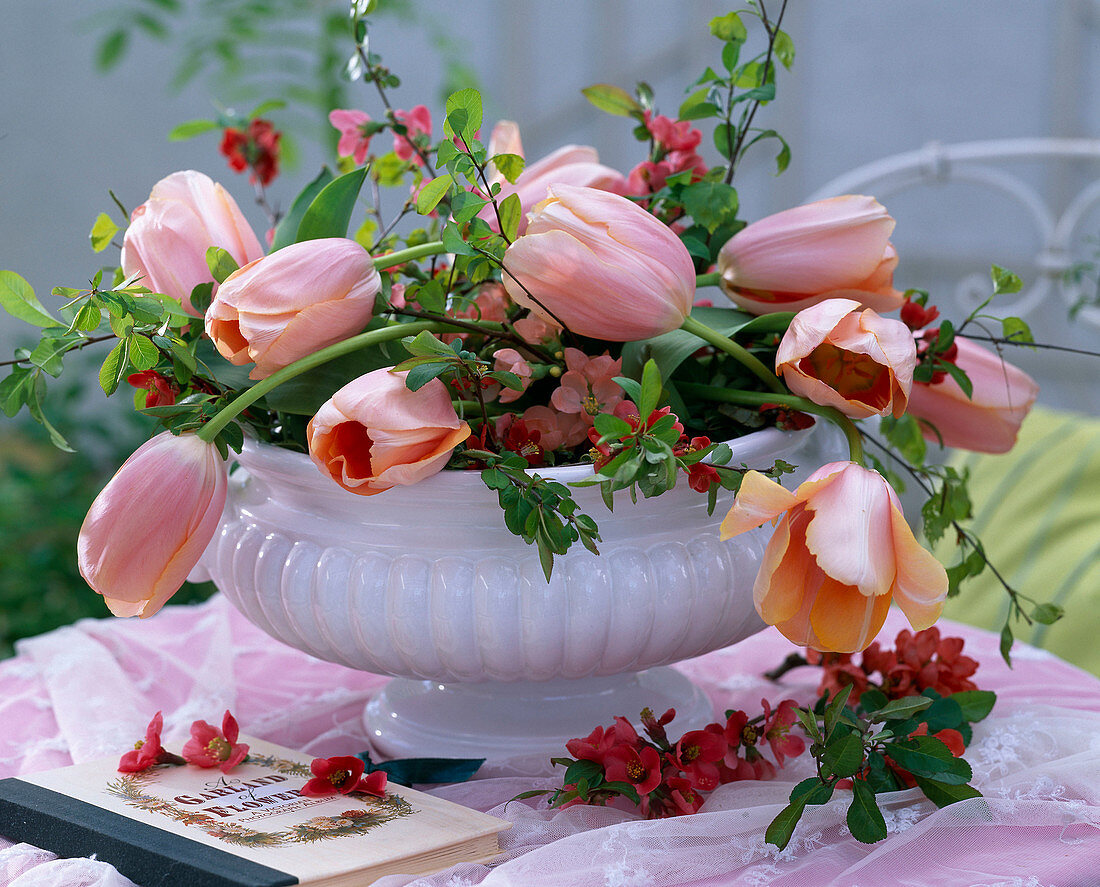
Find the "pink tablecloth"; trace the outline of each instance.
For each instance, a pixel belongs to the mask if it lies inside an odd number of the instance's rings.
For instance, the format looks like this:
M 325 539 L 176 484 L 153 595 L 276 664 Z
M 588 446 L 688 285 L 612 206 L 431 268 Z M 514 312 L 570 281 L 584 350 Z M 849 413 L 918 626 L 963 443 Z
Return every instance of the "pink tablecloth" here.
M 1012 671 L 1001 662 L 992 634 L 950 623 L 941 629 L 966 638 L 966 652 L 980 659 L 979 684 L 1000 694 L 993 715 L 977 726 L 968 756 L 985 797 L 938 810 L 909 792 L 897 793 L 885 806 L 890 837 L 873 847 L 857 843 L 845 830 L 843 801 L 812 809 L 783 853 L 764 843 L 763 829 L 784 804 L 792 782 L 805 777 L 804 762 L 781 772 L 776 782 L 736 782 L 715 791 L 701 814 L 648 823 L 622 811 L 582 807 L 550 812 L 533 801 L 505 803 L 523 790 L 552 784 L 544 774 L 505 772 L 435 792 L 513 821 L 501 860 L 491 867 L 466 864 L 429 878 L 388 877 L 382 887 L 412 884 L 428 887 L 703 885 L 1012 887 L 1096 887 L 1100 882 L 1100 681 L 1043 652 L 1018 646 Z M 143 733 L 148 719 L 158 708 L 166 713 L 166 744 L 181 744 L 193 719 L 216 719 L 230 707 L 245 732 L 315 754 L 351 753 L 368 745 L 360 713 L 385 679 L 317 661 L 270 640 L 219 597 L 199 607 L 169 607 L 151 621 L 86 621 L 22 643 L 17 657 L 0 663 L 0 777 L 115 755 Z M 757 707 L 761 697 L 809 699 L 818 678 L 814 669 L 795 669 L 778 688 L 759 676 L 791 651 L 786 641 L 769 630 L 738 645 L 680 665 L 722 707 Z M 92 860 L 57 860 L 42 850 L 0 840 L 0 885 L 18 887 L 130 887 L 109 865 Z M 903 624 L 894 613 L 882 637 L 889 640 Z

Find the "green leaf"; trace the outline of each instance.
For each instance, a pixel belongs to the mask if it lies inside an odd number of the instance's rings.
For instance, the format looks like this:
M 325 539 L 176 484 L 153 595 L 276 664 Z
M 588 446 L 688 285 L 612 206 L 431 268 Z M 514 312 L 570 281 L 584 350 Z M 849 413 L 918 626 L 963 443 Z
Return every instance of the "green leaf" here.
M 991 266 L 991 275 L 994 286 L 994 295 L 1018 293 L 1022 289 L 1023 283 L 1020 277 L 1016 274 L 1000 266 L 995 264 Z
M 974 722 L 982 720 L 991 712 L 996 700 L 996 695 L 993 691 L 975 690 L 971 691 L 961 691 L 951 694 L 948 698 L 953 700 L 961 706 L 963 716 L 967 722 Z
M 523 157 L 515 154 L 506 153 L 495 155 L 491 160 L 492 163 L 500 173 L 508 181 L 514 185 L 525 166 L 525 161 Z
M 773 45 L 773 51 L 776 56 L 784 67 L 789 70 L 791 69 L 795 55 L 795 50 L 793 42 L 789 35 L 781 30 L 775 31 L 775 39 Z
M 106 395 L 112 395 L 118 386 L 125 366 L 125 342 L 120 341 L 112 350 L 105 359 L 100 369 L 98 378 L 100 386 Z
M 853 780 L 853 798 L 846 815 L 846 821 L 852 836 L 862 843 L 874 843 L 887 837 L 887 831 L 884 818 L 877 805 L 874 792 L 864 780 Z
M 928 799 L 941 808 L 959 801 L 982 796 L 980 791 L 967 784 L 952 784 L 914 774 L 913 775 L 915 782 Z
M 219 128 L 216 121 L 205 119 L 196 119 L 181 123 L 174 127 L 168 134 L 168 140 L 171 142 L 186 140 Z
M 629 399 L 636 404 L 641 401 L 641 387 L 639 382 L 634 379 L 625 377 L 615 377 L 613 380 L 623 389 Z
M 681 199 L 685 210 L 696 223 L 703 226 L 712 233 L 720 226 L 734 223 L 737 219 L 739 204 L 738 192 L 731 186 L 722 182 L 701 181 L 684 188 L 681 193 Z
M 293 241 L 298 242 L 333 237 L 346 237 L 354 208 L 367 171 L 367 167 L 360 167 L 327 183 L 305 211 Z
M 447 98 L 446 105 L 447 120 L 450 124 L 453 115 L 456 121 L 461 121 L 459 126 L 451 125 L 452 133 L 460 137 L 468 143 L 474 140 L 476 132 L 481 128 L 483 116 L 482 99 L 478 90 L 471 88 L 464 88 L 453 93 Z
M 938 362 L 936 367 L 947 372 L 959 386 L 967 398 L 971 398 L 973 394 L 973 384 L 964 370 L 953 363 L 947 362 Z
M 747 30 L 742 22 L 738 13 L 730 12 L 723 16 L 713 18 L 709 24 L 710 33 L 719 39 L 725 41 L 744 42 L 747 38 Z
M 295 242 L 299 226 L 307 210 L 324 188 L 335 179 L 328 166 L 323 166 L 320 172 L 295 199 L 289 211 L 276 226 L 271 248 L 271 253 Z
M 129 33 L 122 28 L 109 32 L 97 46 L 95 66 L 101 71 L 107 71 L 114 67 L 121 59 L 127 48 L 129 40 Z
M 279 99 L 270 99 L 264 101 L 257 105 L 248 113 L 247 118 L 251 120 L 261 117 L 271 111 L 285 108 L 287 104 L 286 101 Z
M 838 777 L 851 777 L 859 770 L 863 763 L 864 757 L 864 746 L 861 734 L 854 732 L 849 732 L 829 742 L 821 758 L 822 764 Z
M 593 417 L 593 424 L 597 432 L 603 437 L 620 438 L 631 434 L 633 430 L 628 422 L 614 415 L 604 413 L 600 413 Z
M 28 392 L 27 403 L 28 410 L 33 418 L 42 425 L 49 435 L 54 446 L 65 452 L 75 452 L 65 439 L 47 419 L 42 409 L 42 401 L 45 395 L 45 386 L 41 375 L 35 377 L 35 383 Z
M 999 649 L 1003 659 L 1007 664 L 1011 665 L 1010 653 L 1014 642 L 1014 637 L 1010 625 L 1006 622 L 1002 629 L 1000 636 Z
M 872 723 L 880 722 L 886 720 L 900 720 L 908 718 L 918 712 L 925 710 L 932 704 L 932 700 L 927 697 L 919 696 L 910 696 L 902 698 L 891 700 L 872 715 L 870 719 Z
M 34 383 L 34 379 L 37 372 L 25 367 L 13 366 L 11 374 L 0 382 L 0 409 L 9 417 L 15 416 L 26 402 Z
M 721 57 L 723 65 L 731 75 L 735 70 L 739 60 L 741 43 L 737 42 L 728 42 L 722 49 Z
M 903 769 L 915 775 L 930 777 L 949 784 L 963 784 L 969 781 L 973 774 L 970 766 L 964 759 L 955 757 L 944 743 L 934 736 L 922 735 L 910 739 L 903 743 L 889 742 L 885 744 L 886 753 Z
M 512 193 L 499 204 L 498 208 L 501 224 L 501 234 L 510 241 L 514 241 L 517 237 L 519 224 L 522 214 L 522 210 L 519 193 Z
M 721 156 L 727 159 L 732 159 L 737 139 L 737 126 L 727 123 L 722 123 L 715 127 L 713 138 L 714 144 Z
M 406 349 L 414 356 L 440 356 L 454 359 L 454 351 L 430 332 L 422 331 L 418 335 L 402 340 Z
M 642 373 L 640 399 L 637 404 L 641 419 L 644 423 L 657 407 L 660 399 L 662 388 L 661 374 L 656 362 L 651 359 L 645 363 Z
M 206 250 L 206 262 L 213 277 L 219 284 L 224 282 L 239 267 L 234 257 L 223 248 L 211 246 Z
M 1017 342 L 1032 343 L 1034 340 L 1029 325 L 1020 318 L 1012 316 L 1002 319 L 1002 330 L 1004 338 Z
M 421 215 L 427 215 L 431 213 L 447 193 L 454 181 L 453 177 L 449 174 L 444 174 L 427 182 L 416 197 L 416 212 Z
M 475 250 L 466 242 L 462 235 L 453 223 L 449 223 L 443 228 L 441 239 L 445 249 L 449 252 L 458 255 L 472 256 L 477 254 Z
M 678 113 L 678 120 L 695 120 L 715 116 L 720 113 L 718 106 L 709 100 L 709 89 L 703 88 L 693 93 L 681 104 Z
M 449 370 L 450 364 L 443 362 L 436 362 L 432 363 L 423 363 L 408 370 L 405 382 L 407 388 L 411 391 L 416 391 Z
M 836 726 L 840 719 L 852 691 L 852 685 L 847 685 L 839 690 L 827 704 L 824 711 L 825 741 L 828 742 L 832 735 Z
M 1063 617 L 1065 612 L 1062 607 L 1053 603 L 1048 602 L 1036 606 L 1031 612 L 1031 618 L 1037 622 L 1044 625 L 1052 625 Z
M 457 225 L 464 225 L 476 216 L 489 202 L 468 191 L 461 190 L 452 195 L 450 207 L 452 217 Z
M 149 338 L 143 335 L 133 334 L 128 339 L 129 360 L 138 371 L 143 371 L 151 369 L 158 363 L 160 355 L 159 351 Z
M 0 305 L 10 314 L 18 319 L 42 328 L 61 325 L 45 308 L 37 298 L 32 287 L 23 277 L 12 271 L 0 270 Z
M 787 846 L 806 807 L 805 801 L 793 802 L 786 806 L 768 826 L 765 832 L 765 841 L 782 850 Z
M 656 361 L 664 379 L 668 379 L 680 364 L 702 347 L 701 340 L 691 333 L 677 329 L 653 338 L 624 344 L 622 354 L 624 376 L 640 376 L 642 367 L 646 361 L 651 358 Z M 784 329 L 793 315 L 788 313 L 768 315 L 758 319 L 733 308 L 693 308 L 692 316 L 723 335 L 730 337 L 743 330 L 764 332 L 766 324 L 777 323 Z
M 63 356 L 71 347 L 70 342 L 62 338 L 57 338 L 46 336 L 38 343 L 29 356 L 29 363 L 40 368 L 55 378 L 61 375 L 63 368 Z
M 927 444 L 922 434 L 919 423 L 911 414 L 905 414 L 898 418 L 887 416 L 881 420 L 880 428 L 886 438 L 903 457 L 912 465 L 923 466 L 927 450 Z
M 958 730 L 964 720 L 962 709 L 958 702 L 948 697 L 933 700 L 932 704 L 923 714 L 921 718 L 927 725 L 929 734 L 934 734 L 944 729 L 951 729 Z
M 97 216 L 90 233 L 90 238 L 93 250 L 98 253 L 110 245 L 112 239 L 119 230 L 119 226 L 105 213 L 101 213 Z
M 643 113 L 644 109 L 636 99 L 620 87 L 609 84 L 595 84 L 581 90 L 582 94 L 587 98 L 589 102 L 602 111 L 618 116 L 626 116 Z

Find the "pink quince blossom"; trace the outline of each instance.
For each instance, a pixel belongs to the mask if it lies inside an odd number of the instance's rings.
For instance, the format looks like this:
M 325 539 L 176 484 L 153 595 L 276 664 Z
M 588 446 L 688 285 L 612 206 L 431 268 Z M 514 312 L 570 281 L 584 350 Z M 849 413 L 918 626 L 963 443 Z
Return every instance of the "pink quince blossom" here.
M 371 135 L 367 135 L 363 125 L 371 122 L 371 118 L 365 112 L 349 109 L 337 109 L 330 112 L 328 120 L 340 133 L 340 137 L 337 147 L 337 154 L 341 157 L 352 157 L 359 166 L 365 162 L 369 149 Z
M 560 378 L 560 387 L 553 392 L 549 403 L 560 412 L 579 414 L 587 426 L 593 424 L 594 416 L 602 412 L 610 412 L 626 397 L 622 389 L 613 379 L 621 374 L 621 359 L 612 359 L 607 353 L 597 357 L 589 357 L 577 348 L 565 348 L 565 355 L 567 370 Z
M 430 110 L 422 103 L 407 111 L 403 110 L 394 111 L 395 118 L 407 128 L 407 135 L 394 134 L 394 151 L 401 160 L 411 160 L 418 165 L 424 164 L 413 143 L 417 137 L 422 135 L 431 137 L 432 125 Z

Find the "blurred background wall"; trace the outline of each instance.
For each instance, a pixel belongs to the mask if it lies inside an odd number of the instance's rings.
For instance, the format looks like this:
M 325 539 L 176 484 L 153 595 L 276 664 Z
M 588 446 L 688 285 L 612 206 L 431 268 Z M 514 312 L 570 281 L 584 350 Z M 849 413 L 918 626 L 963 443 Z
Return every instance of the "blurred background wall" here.
M 157 180 L 176 169 L 198 168 L 227 185 L 259 231 L 265 226 L 246 179 L 231 172 L 217 150 L 217 133 L 171 144 L 166 135 L 180 121 L 213 116 L 220 104 L 246 110 L 266 98 L 288 98 L 289 106 L 268 116 L 294 140 L 295 154 L 268 192 L 284 208 L 329 154 L 335 135 L 318 108 L 341 104 L 380 114 L 378 97 L 361 84 L 343 84 L 334 75 L 353 48 L 339 37 L 347 0 L 52 0 L 0 0 L 0 267 L 22 273 L 47 303 L 52 285 L 81 286 L 117 253 L 92 254 L 86 236 L 98 212 L 114 212 L 108 188 L 128 210 L 141 203 Z M 793 150 L 790 169 L 777 178 L 770 146 L 750 155 L 735 182 L 748 220 L 797 204 L 838 175 L 867 162 L 926 144 L 1015 137 L 1100 135 L 1100 1 L 1087 0 L 791 0 L 784 24 L 797 49 L 792 72 L 780 71 L 777 102 L 763 109 L 756 122 L 782 132 Z M 719 0 L 383 0 L 371 30 L 372 46 L 404 81 L 391 95 L 396 107 L 429 104 L 438 128 L 443 97 L 449 88 L 476 84 L 485 95 L 487 123 L 504 116 L 520 122 L 527 156 L 534 159 L 567 142 L 595 145 L 603 161 L 625 171 L 642 158 L 627 121 L 594 111 L 578 90 L 605 81 L 629 88 L 643 76 L 653 85 L 661 111 L 674 117 L 688 83 L 717 58 L 707 21 L 733 6 Z M 894 239 L 903 260 L 896 281 L 902 286 L 948 287 L 961 270 L 997 262 L 1028 276 L 1037 246 L 1034 227 L 1016 207 L 945 189 L 929 198 L 903 195 L 887 205 L 900 222 Z M 7 484 L 0 500 L 6 523 L 0 572 L 22 587 L 39 580 L 50 551 L 18 561 L 35 540 L 20 541 L 8 528 L 34 524 L 33 510 L 51 497 L 67 506 L 75 523 L 117 459 L 143 432 L 119 411 L 104 410 L 93 372 L 89 385 L 70 390 L 62 410 L 94 416 L 97 429 L 85 461 L 32 455 L 33 435 L 0 449 Z M 1043 400 L 1100 413 L 1100 393 L 1091 364 L 1044 368 L 1053 381 Z M 1045 199 L 1062 204 L 1100 169 L 1077 163 L 1067 171 L 1030 170 Z M 0 315 L 0 359 L 22 338 L 18 324 Z M 13 607 L 0 587 L 0 651 Z M 1100 251 L 1085 229 L 1078 245 L 1084 259 Z M 1069 325 L 1063 305 L 1049 316 L 1056 329 Z M 77 615 L 60 590 L 56 611 Z M 29 620 L 44 607 L 39 599 L 23 606 Z M 80 580 L 59 576 L 59 588 Z M 766 0 L 773 15 L 781 0 Z

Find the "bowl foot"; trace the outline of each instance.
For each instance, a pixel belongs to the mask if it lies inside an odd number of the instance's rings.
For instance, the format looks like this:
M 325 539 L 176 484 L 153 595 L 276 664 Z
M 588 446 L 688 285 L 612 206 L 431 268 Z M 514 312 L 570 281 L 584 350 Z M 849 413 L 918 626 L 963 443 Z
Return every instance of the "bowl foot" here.
M 602 677 L 531 682 L 465 684 L 395 678 L 368 704 L 364 717 L 374 751 L 383 757 L 440 757 L 485 758 L 490 761 L 531 755 L 564 756 L 568 739 L 587 736 L 595 727 L 611 725 L 616 714 L 629 718 L 640 730 L 639 713 L 647 705 L 658 717 L 669 708 L 676 708 L 676 719 L 669 729 L 673 737 L 714 720 L 712 702 L 680 672 L 666 666 L 638 672 Z

